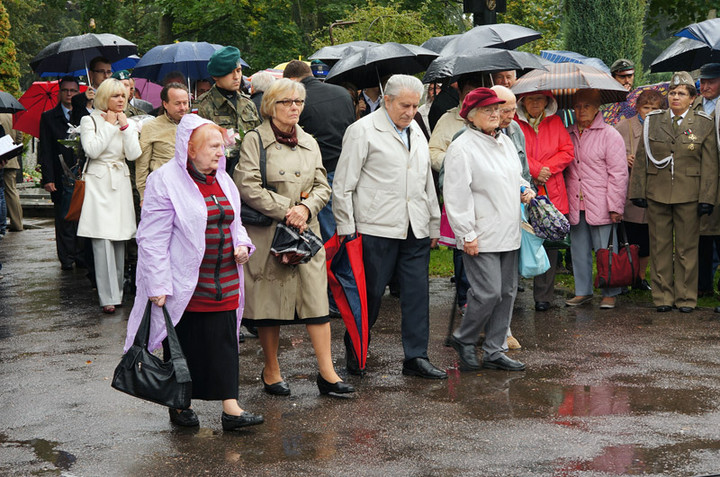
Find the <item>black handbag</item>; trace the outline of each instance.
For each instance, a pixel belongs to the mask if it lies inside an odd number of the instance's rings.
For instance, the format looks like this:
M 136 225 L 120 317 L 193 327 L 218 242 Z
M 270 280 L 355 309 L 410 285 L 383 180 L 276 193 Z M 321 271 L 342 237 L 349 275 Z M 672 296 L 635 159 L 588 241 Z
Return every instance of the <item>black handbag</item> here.
M 278 222 L 271 246 L 271 253 L 277 257 L 283 263 L 289 265 L 296 265 L 309 262 L 324 245 L 321 239 L 319 238 L 308 227 L 304 232 L 300 233 L 298 229 L 288 225 L 283 222 Z
M 118 390 L 139 398 L 167 406 L 176 409 L 188 409 L 191 403 L 192 389 L 191 376 L 173 325 L 170 317 L 165 306 L 162 307 L 165 321 L 170 352 L 170 359 L 164 361 L 150 353 L 147 348 L 150 333 L 151 311 L 152 304 L 149 300 L 133 344 L 124 355 L 115 370 L 111 386 Z
M 243 201 L 241 204 L 241 220 L 243 225 L 266 226 L 271 226 L 273 219 L 261 213 L 248 205 Z M 275 189 L 267 185 L 266 174 L 266 169 L 267 157 L 265 148 L 264 148 L 260 134 L 257 130 L 253 130 L 258 136 L 260 157 L 259 162 L 262 184 L 261 184 L 263 188 L 274 192 Z

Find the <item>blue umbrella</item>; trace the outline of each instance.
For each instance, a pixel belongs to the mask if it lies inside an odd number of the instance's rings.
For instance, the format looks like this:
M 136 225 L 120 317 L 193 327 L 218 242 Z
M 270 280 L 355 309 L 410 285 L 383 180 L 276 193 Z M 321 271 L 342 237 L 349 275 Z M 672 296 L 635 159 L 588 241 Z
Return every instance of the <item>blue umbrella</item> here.
M 588 57 L 572 51 L 556 50 L 541 50 L 541 57 L 546 59 L 554 63 L 575 63 L 588 65 L 610 74 L 610 69 L 601 59 L 593 57 Z
M 715 18 L 692 24 L 686 27 L 674 35 L 676 36 L 688 38 L 703 42 L 713 50 L 720 50 L 720 18 Z
M 111 68 L 113 72 L 131 69 L 140 61 L 140 57 L 136 55 L 132 55 L 112 63 Z M 75 71 L 67 73 L 61 72 L 44 72 L 40 74 L 40 77 L 54 77 L 73 76 L 77 77 L 86 75 L 86 69 L 80 69 Z
M 144 78 L 157 83 L 161 83 L 164 77 L 170 72 L 179 71 L 189 80 L 197 80 L 209 78 L 207 65 L 212 54 L 224 46 L 205 42 L 179 42 L 174 44 L 156 46 L 147 52 L 136 65 L 133 74 L 134 76 Z M 244 60 L 240 59 L 240 63 L 245 67 L 250 67 Z

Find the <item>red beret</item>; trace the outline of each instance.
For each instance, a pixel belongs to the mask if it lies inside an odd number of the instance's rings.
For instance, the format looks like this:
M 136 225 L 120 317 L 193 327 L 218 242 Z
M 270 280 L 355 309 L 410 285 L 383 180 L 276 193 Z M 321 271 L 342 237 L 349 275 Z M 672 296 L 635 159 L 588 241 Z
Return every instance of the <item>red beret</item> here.
M 497 97 L 496 92 L 488 88 L 480 87 L 472 91 L 465 96 L 459 115 L 465 120 L 471 110 L 478 107 L 483 107 L 495 104 L 505 103 L 505 101 Z

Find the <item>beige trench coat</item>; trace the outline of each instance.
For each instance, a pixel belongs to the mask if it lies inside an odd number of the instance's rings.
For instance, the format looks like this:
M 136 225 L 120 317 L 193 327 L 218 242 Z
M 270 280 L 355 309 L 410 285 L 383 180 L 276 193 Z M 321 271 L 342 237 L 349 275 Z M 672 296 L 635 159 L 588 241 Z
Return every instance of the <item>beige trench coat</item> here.
M 641 139 L 643 128 L 638 116 L 624 119 L 614 126 L 617 131 L 621 134 L 625 143 L 626 155 L 632 154 L 636 154 Z M 628 197 L 626 201 L 623 217 L 623 221 L 641 224 L 647 224 L 646 209 L 635 206 Z M 628 191 L 630 187 L 628 180 Z
M 309 227 L 316 235 L 321 236 L 316 214 L 327 204 L 331 194 L 318 145 L 314 138 L 297 126 L 298 146 L 293 149 L 276 141 L 269 120 L 256 129 L 260 136 L 267 155 L 267 184 L 276 188 L 277 192 L 271 192 L 261 187 L 258 135 L 253 132 L 246 134 L 241 147 L 240 158 L 233 175 L 243 202 L 273 219 L 273 224 L 268 227 L 244 225 L 256 249 L 244 269 L 246 298 L 244 317 L 250 319 L 270 319 L 293 320 L 296 314 L 301 319 L 327 316 L 328 312 L 326 264 L 325 252 L 322 248 L 310 262 L 296 266 L 283 265 L 270 252 L 277 222 L 283 220 L 288 209 L 300 201 L 302 191 L 310 195 L 302 203 L 310 209 Z

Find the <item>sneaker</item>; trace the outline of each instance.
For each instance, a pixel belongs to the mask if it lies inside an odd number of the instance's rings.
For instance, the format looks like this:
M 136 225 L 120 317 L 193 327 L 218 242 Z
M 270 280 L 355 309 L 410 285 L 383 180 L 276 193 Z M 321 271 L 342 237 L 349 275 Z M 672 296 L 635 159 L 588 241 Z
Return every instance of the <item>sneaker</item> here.
M 592 295 L 589 295 L 585 296 L 576 296 L 571 299 L 566 300 L 565 302 L 566 306 L 578 306 L 592 301 L 593 297 Z
M 507 339 L 507 343 L 508 349 L 513 350 L 521 349 L 522 348 L 520 344 L 516 338 L 512 336 L 508 336 Z
M 600 309 L 611 309 L 615 308 L 616 302 L 616 297 L 612 296 L 614 297 L 603 297 L 600 304 Z

